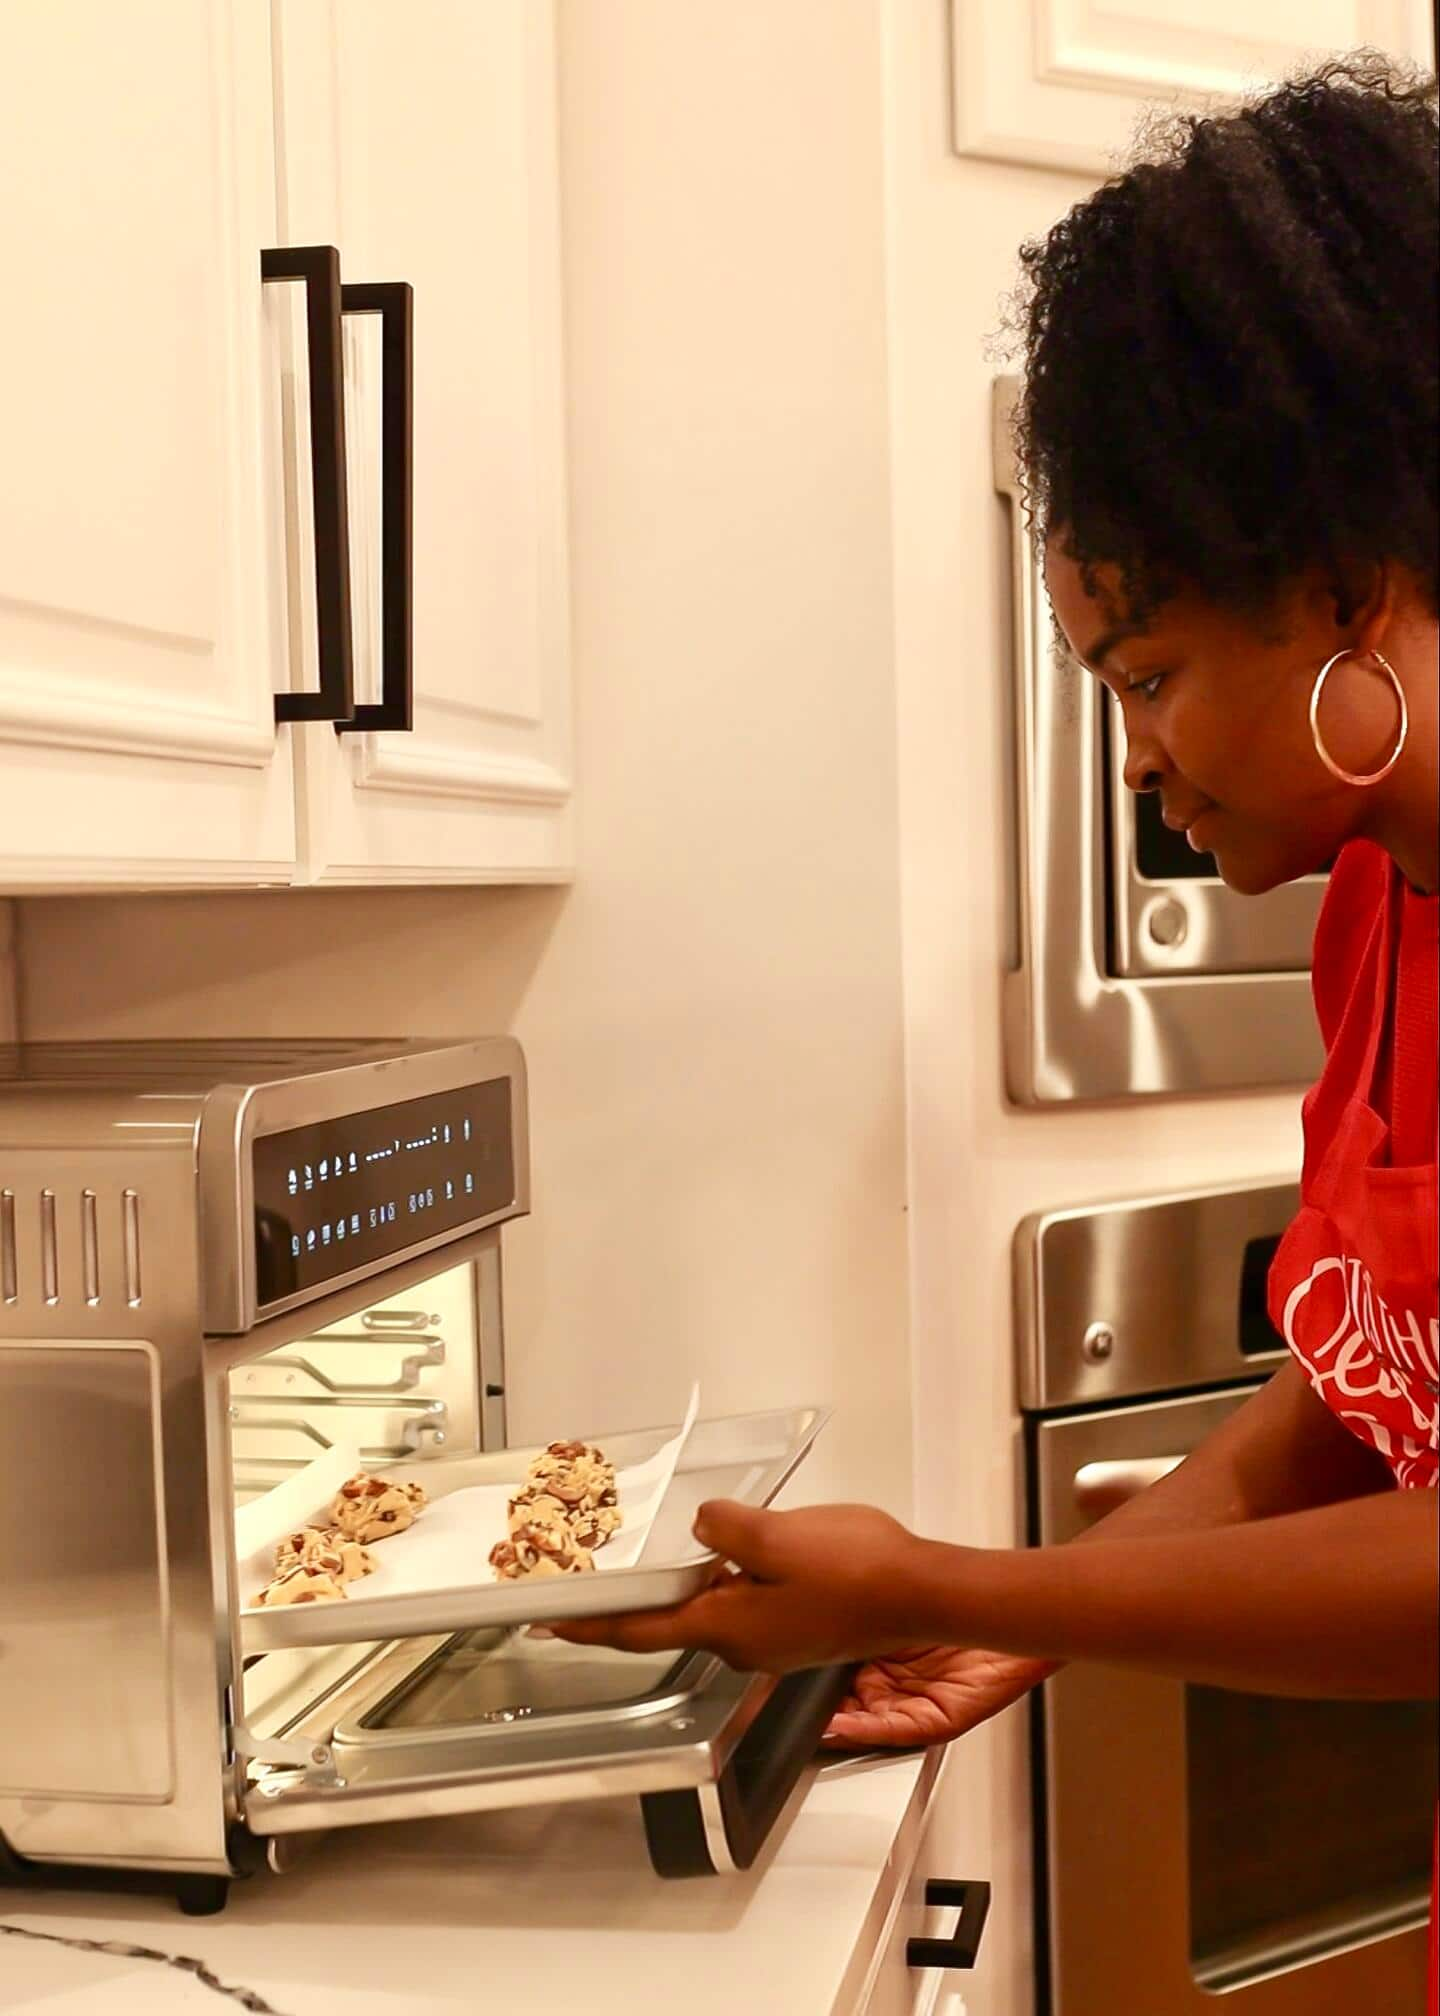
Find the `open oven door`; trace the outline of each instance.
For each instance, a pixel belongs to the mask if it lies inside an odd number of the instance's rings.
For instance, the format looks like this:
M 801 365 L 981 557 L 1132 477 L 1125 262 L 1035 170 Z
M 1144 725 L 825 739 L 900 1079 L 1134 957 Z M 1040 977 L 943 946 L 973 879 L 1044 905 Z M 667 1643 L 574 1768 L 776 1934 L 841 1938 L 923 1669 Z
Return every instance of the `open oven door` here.
M 252 1835 L 271 1836 L 388 1821 L 623 1795 L 640 1797 L 653 1865 L 665 1877 L 747 1869 L 814 1765 L 820 1737 L 846 1686 L 847 1668 L 816 1669 L 775 1680 L 737 1673 L 707 1654 L 624 1655 L 521 1632 L 478 1629 L 446 1637 L 266 1654 L 245 1675 L 246 1720 L 233 1730 L 240 1814 Z

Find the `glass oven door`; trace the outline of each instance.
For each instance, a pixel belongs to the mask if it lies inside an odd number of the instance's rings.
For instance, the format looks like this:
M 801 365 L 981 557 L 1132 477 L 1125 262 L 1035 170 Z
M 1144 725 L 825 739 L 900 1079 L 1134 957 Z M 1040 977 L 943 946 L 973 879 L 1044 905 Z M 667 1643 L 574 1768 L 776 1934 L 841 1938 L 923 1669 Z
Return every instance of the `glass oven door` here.
M 262 1655 L 245 1672 L 246 1735 L 261 1753 L 248 1761 L 240 1802 L 249 1830 L 263 1836 L 622 1795 L 640 1796 L 652 1864 L 669 1877 L 748 1868 L 811 1772 L 821 1734 L 846 1685 L 847 1668 L 818 1669 L 775 1680 L 735 1672 L 707 1654 L 623 1655 L 515 1632 L 476 1629 L 446 1638 Z
M 1036 1713 L 1038 1950 L 1048 1983 L 1048 2016 L 1185 2016 L 1212 2008 L 1214 1994 L 1232 1995 L 1237 2016 L 1353 2016 L 1360 2010 L 1424 2016 L 1425 1950 L 1437 1792 L 1437 1749 L 1434 1704 L 1298 1702 L 1174 1683 L 1097 1667 L 1075 1666 L 1048 1683 Z M 1037 1424 L 1033 1431 L 1035 1539 L 1062 1543 L 1187 1453 L 1253 1388 L 1111 1409 Z

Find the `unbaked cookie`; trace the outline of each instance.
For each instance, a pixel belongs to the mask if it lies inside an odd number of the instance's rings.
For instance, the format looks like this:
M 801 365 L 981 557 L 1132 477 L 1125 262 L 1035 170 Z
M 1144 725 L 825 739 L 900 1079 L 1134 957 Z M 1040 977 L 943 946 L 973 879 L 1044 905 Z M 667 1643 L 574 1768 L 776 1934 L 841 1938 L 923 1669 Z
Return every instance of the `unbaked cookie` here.
M 593 1510 L 603 1506 L 613 1506 L 617 1500 L 615 1468 L 598 1448 L 584 1442 L 554 1442 L 530 1462 L 528 1474 L 529 1482 L 573 1509 Z
M 413 1524 L 420 1505 L 412 1495 L 419 1487 L 396 1484 L 361 1472 L 343 1484 L 330 1507 L 330 1520 L 344 1537 L 365 1544 L 371 1544 L 405 1530 Z
M 595 1566 L 592 1553 L 580 1544 L 566 1520 L 551 1516 L 542 1516 L 516 1526 L 509 1539 L 495 1544 L 489 1558 L 497 1579 L 503 1581 L 592 1572 Z
M 324 1529 L 309 1527 L 290 1534 L 277 1546 L 275 1563 L 278 1573 L 296 1565 L 319 1566 L 345 1584 L 373 1572 L 375 1564 L 370 1550 L 359 1542 L 349 1538 L 337 1527 Z
M 300 1562 L 282 1572 L 255 1598 L 256 1606 L 275 1607 L 339 1600 L 346 1598 L 344 1582 L 326 1569 Z

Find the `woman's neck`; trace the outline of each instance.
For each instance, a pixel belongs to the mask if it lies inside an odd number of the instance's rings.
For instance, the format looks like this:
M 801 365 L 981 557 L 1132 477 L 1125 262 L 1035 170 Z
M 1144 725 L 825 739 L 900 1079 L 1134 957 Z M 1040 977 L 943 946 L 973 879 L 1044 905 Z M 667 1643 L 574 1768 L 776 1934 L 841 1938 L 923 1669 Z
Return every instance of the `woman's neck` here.
M 1440 678 L 1437 674 L 1437 654 L 1440 650 L 1440 625 L 1432 619 L 1416 626 L 1403 653 L 1396 652 L 1392 661 L 1405 690 L 1410 723 L 1405 752 L 1391 777 L 1376 789 L 1365 831 L 1391 855 L 1412 887 L 1429 895 L 1440 889 L 1440 736 L 1437 732 L 1437 709 L 1440 705 Z

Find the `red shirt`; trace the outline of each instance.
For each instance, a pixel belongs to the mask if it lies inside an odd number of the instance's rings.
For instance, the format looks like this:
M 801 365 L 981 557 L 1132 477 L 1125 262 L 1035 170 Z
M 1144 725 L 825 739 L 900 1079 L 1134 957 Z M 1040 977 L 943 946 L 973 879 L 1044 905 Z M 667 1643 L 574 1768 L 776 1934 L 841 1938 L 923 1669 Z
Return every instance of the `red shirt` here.
M 1328 1056 L 1322 1075 L 1304 1103 L 1305 1150 L 1300 1210 L 1278 1249 L 1269 1280 L 1269 1313 L 1321 1397 L 1354 1433 L 1381 1451 L 1402 1488 L 1437 1484 L 1437 1396 L 1440 1392 L 1440 1311 L 1437 1301 L 1437 898 L 1412 891 L 1386 853 L 1370 842 L 1346 845 L 1332 874 L 1315 937 L 1312 990 Z
M 1440 899 L 1412 891 L 1383 849 L 1355 841 L 1339 856 L 1316 931 L 1312 991 L 1328 1056 L 1320 1079 L 1305 1101 L 1301 1208 L 1277 1251 L 1269 1282 L 1269 1313 L 1320 1395 L 1353 1432 L 1382 1452 L 1401 1487 L 1436 1486 L 1440 1343 L 1437 1274 L 1437 928 Z M 1437 1821 L 1427 2012 L 1440 2010 L 1440 1825 Z

